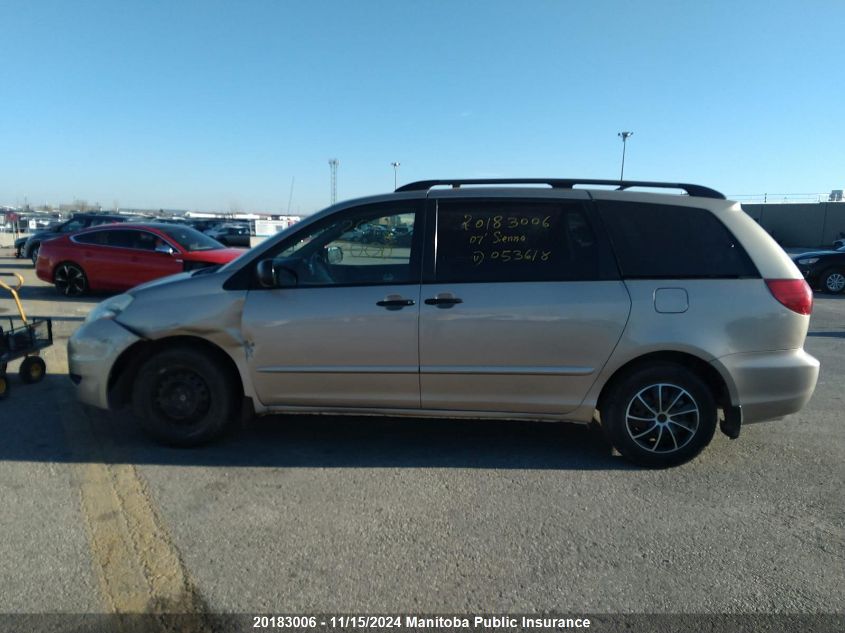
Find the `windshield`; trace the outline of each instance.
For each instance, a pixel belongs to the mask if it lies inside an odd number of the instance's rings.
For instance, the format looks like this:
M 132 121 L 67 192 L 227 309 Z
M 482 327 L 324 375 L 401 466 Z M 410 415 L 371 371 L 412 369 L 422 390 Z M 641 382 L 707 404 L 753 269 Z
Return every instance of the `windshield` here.
M 216 240 L 190 227 L 174 226 L 168 226 L 165 228 L 161 228 L 162 232 L 179 244 L 185 250 L 189 252 L 198 251 L 205 251 L 226 248 L 225 246 Z

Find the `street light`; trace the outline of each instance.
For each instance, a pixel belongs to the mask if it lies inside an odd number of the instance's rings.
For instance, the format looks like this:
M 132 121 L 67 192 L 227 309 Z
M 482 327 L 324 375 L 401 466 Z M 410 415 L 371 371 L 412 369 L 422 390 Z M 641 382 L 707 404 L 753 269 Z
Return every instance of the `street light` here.
M 622 139 L 623 144 L 622 161 L 620 177 L 620 182 L 624 180 L 624 167 L 625 163 L 626 143 L 628 138 L 633 135 L 633 132 L 629 131 L 618 132 L 618 136 Z
M 389 163 L 393 166 L 394 170 L 394 191 L 397 187 L 398 168 L 402 164 L 398 161 Z

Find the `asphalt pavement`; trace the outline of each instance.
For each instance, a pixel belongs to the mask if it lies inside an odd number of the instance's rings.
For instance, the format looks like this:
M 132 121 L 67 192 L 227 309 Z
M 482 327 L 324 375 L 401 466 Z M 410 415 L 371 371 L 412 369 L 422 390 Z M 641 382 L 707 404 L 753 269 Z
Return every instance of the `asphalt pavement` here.
M 843 613 L 845 577 L 843 386 L 845 382 L 845 297 L 818 295 L 806 348 L 821 361 L 821 376 L 814 398 L 803 411 L 784 420 L 746 426 L 735 442 L 718 433 L 710 447 L 694 462 L 669 470 L 642 470 L 613 454 L 595 429 L 563 424 L 292 416 L 263 418 L 238 429 L 222 442 L 197 450 L 159 448 L 144 438 L 131 418 L 85 409 L 75 403 L 66 376 L 65 340 L 100 296 L 79 302 L 60 298 L 7 249 L 0 251 L 0 270 L 21 270 L 28 280 L 22 295 L 29 313 L 56 318 L 57 343 L 45 355 L 50 373 L 44 382 L 26 387 L 13 376 L 11 397 L 0 404 L 0 526 L 0 612 L 98 612 L 160 610 L 266 613 L 540 613 Z M 0 296 L 0 319 L 13 312 L 12 301 Z

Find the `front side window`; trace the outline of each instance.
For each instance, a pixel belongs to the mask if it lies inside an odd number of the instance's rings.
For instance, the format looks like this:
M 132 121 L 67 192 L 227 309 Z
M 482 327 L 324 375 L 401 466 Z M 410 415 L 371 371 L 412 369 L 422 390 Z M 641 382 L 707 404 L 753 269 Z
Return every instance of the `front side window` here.
M 407 203 L 393 204 L 387 203 L 367 206 L 346 211 L 299 232 L 281 244 L 274 258 L 275 263 L 293 271 L 297 278 L 297 286 L 364 285 L 415 283 L 419 281 L 419 264 L 413 238 L 417 214 Z
M 578 202 L 496 201 L 449 201 L 439 201 L 437 213 L 437 239 L 435 259 L 435 275 L 438 282 L 499 282 L 593 280 L 599 278 L 599 255 L 596 237 L 582 204 Z
M 71 219 L 61 226 L 60 232 L 65 233 L 69 233 L 81 230 L 86 227 L 84 221 L 77 219 Z
M 93 232 L 84 233 L 71 238 L 71 239 L 77 243 L 93 245 L 101 245 L 105 244 L 105 231 L 95 231 Z

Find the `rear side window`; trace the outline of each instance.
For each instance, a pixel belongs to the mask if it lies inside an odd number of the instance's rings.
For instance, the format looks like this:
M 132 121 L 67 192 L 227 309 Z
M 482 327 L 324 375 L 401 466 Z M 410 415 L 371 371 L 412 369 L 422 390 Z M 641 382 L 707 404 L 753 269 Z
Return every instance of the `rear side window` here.
M 479 201 L 447 200 L 438 202 L 435 276 L 438 282 L 496 282 L 593 280 L 599 278 L 599 249 L 594 231 L 580 202 L 494 201 Z
M 71 239 L 77 242 L 84 244 L 91 244 L 102 245 L 106 243 L 104 231 L 95 231 L 77 235 Z
M 147 250 L 154 250 L 157 241 L 163 243 L 163 240 L 152 234 L 144 231 L 130 230 L 100 230 L 79 235 L 73 238 L 76 242 L 87 244 L 136 249 Z
M 618 260 L 622 275 L 627 278 L 726 278 L 759 277 L 759 273 L 740 243 L 720 221 L 707 210 L 690 207 L 636 203 L 598 201 L 598 206 Z

